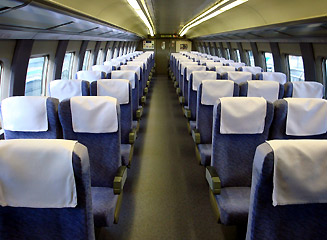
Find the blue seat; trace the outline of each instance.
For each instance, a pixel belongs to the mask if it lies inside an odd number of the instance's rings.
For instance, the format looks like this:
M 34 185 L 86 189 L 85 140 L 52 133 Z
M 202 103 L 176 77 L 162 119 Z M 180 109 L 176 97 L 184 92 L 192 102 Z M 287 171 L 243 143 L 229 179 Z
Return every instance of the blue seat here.
M 284 97 L 286 98 L 290 97 L 297 98 L 323 98 L 324 94 L 324 86 L 320 83 L 311 81 L 307 81 L 305 82 L 287 82 L 284 87 L 285 87 Z
M 238 70 L 234 67 L 230 66 L 217 66 L 216 65 L 215 70 L 219 75 L 218 74 L 218 79 L 222 79 L 222 76 L 221 75 L 226 72 L 231 72 L 236 71 Z
M 97 80 L 106 78 L 106 73 L 101 71 L 90 71 L 82 70 L 77 72 L 75 78 L 80 80 L 84 80 L 90 82 L 95 81 Z
M 262 68 L 257 66 L 244 66 L 239 68 L 238 67 L 238 71 L 249 72 L 256 76 L 256 74 L 258 74 L 262 72 L 263 72 Z
M 140 74 L 139 79 L 141 82 L 140 87 L 141 85 L 141 91 L 139 91 L 139 94 L 141 94 L 141 99 L 142 97 L 142 96 L 145 91 L 146 86 L 145 69 L 145 64 L 143 62 L 133 61 L 129 61 L 128 63 L 127 61 L 127 66 L 136 66 L 140 67 Z
M 228 72 L 221 73 L 221 79 L 232 80 L 238 84 L 255 79 L 255 75 L 249 72 L 231 71 L 226 71 Z
M 90 84 L 88 81 L 75 79 L 70 79 L 72 80 L 55 80 L 50 82 L 50 95 L 51 97 L 59 99 L 59 101 L 62 101 L 63 99 L 68 98 L 75 96 L 89 96 L 90 94 Z
M 90 168 L 87 148 L 81 144 L 73 142 L 67 145 L 66 140 L 32 139 L 17 139 L 0 141 L 0 158 L 2 169 L 11 169 L 11 171 L 7 171 L 5 176 L 1 174 L 0 178 L 2 189 L 6 188 L 5 180 L 7 179 L 11 181 L 10 187 L 16 186 L 15 189 L 26 189 L 26 184 L 33 189 L 42 189 L 38 191 L 25 190 L 13 195 L 17 198 L 10 197 L 6 197 L 7 191 L 1 191 L 1 195 L 6 194 L 0 199 L 6 199 L 6 206 L 0 206 L 0 231 L 1 239 L 5 240 L 20 239 L 80 239 L 91 240 L 95 239 L 92 207 L 90 177 Z M 62 185 L 64 181 L 68 195 L 56 193 L 55 189 Z M 6 164 L 14 161 L 19 162 L 18 177 L 15 168 L 12 164 Z M 36 173 L 41 169 L 43 173 L 47 172 L 47 181 L 43 180 L 44 175 Z M 66 165 L 70 165 L 72 169 L 65 174 Z M 38 161 L 32 156 L 39 156 L 42 148 L 42 157 L 38 157 Z M 73 200 L 73 193 L 75 188 L 77 200 Z M 67 158 L 57 157 L 58 152 L 64 153 L 58 156 L 67 156 Z M 31 164 L 36 164 L 38 168 L 30 168 Z M 73 175 L 73 181 L 67 181 L 67 178 L 71 179 L 71 175 Z M 60 160 L 60 164 L 56 164 L 54 160 Z M 49 203 L 49 195 L 57 197 L 51 197 Z
M 138 102 L 140 106 L 142 104 L 142 100 L 144 89 L 142 79 L 142 68 L 140 66 L 134 65 L 123 65 L 117 70 L 123 70 L 123 71 L 127 70 L 131 70 L 136 72 L 137 73 L 138 89 Z
M 322 191 L 318 191 L 319 196 L 310 188 L 317 186 L 321 178 L 317 177 L 320 174 L 326 175 L 325 168 L 321 171 L 316 169 L 321 167 L 313 156 L 326 156 L 326 151 L 327 147 L 326 140 L 274 140 L 262 144 L 257 148 L 254 160 L 253 167 L 252 182 L 249 213 L 246 240 L 288 240 L 295 239 L 299 240 L 314 239 L 326 239 L 327 233 L 326 223 L 327 219 L 327 213 L 326 194 L 326 190 Z M 273 196 L 276 185 L 274 178 L 278 176 L 275 171 L 277 168 L 279 174 L 283 168 L 276 167 L 276 158 L 280 161 L 280 151 L 286 151 L 287 153 L 285 160 L 290 162 L 291 170 L 287 169 L 287 182 L 283 182 L 285 189 L 297 189 L 291 194 L 295 195 L 291 202 L 281 204 L 273 205 Z M 298 173 L 299 168 L 303 170 L 303 161 L 308 162 L 310 166 L 304 165 L 306 174 L 299 174 L 303 179 L 294 181 L 294 172 Z M 297 156 L 296 161 L 291 161 L 295 158 L 288 157 L 290 151 Z M 317 203 L 314 198 L 318 196 L 321 200 L 321 203 Z M 275 199 L 279 200 L 281 192 L 279 192 Z M 295 185 L 290 184 L 289 178 L 293 180 Z M 313 198 L 308 202 L 306 196 Z M 311 157 L 311 160 L 306 159 L 307 156 Z M 313 181 L 318 180 L 316 183 Z
M 65 139 L 76 140 L 88 148 L 91 168 L 91 180 L 94 218 L 95 226 L 101 227 L 108 226 L 113 222 L 118 222 L 120 205 L 122 200 L 122 190 L 123 184 L 126 178 L 126 167 L 121 165 L 121 158 L 120 147 L 121 143 L 120 134 L 121 128 L 119 118 L 119 106 L 115 98 L 99 96 L 90 96 L 88 97 L 75 97 L 62 101 L 59 106 L 59 116 L 61 124 L 63 128 L 63 134 Z M 122 182 L 118 189 L 115 181 L 119 179 L 115 177 L 119 175 Z
M 273 104 L 261 98 L 253 98 L 237 97 L 235 98 L 221 98 L 219 103 L 214 109 L 213 120 L 213 132 L 211 164 L 206 168 L 206 175 L 210 188 L 210 196 L 214 209 L 218 210 L 219 214 L 217 216 L 218 221 L 225 225 L 243 225 L 247 223 L 250 197 L 252 168 L 253 160 L 256 148 L 268 139 L 269 130 L 273 117 Z
M 240 96 L 258 97 L 262 97 L 266 99 L 268 101 L 273 102 L 284 97 L 284 85 L 274 81 L 272 81 L 252 80 L 254 81 L 249 81 L 241 83 L 240 86 Z
M 208 62 L 206 63 L 207 71 L 215 71 L 216 68 L 224 66 L 223 65 L 223 63 L 217 62 Z
M 188 59 L 180 59 L 178 63 L 178 83 L 177 94 L 185 97 L 183 93 L 184 85 L 185 71 L 186 71 L 185 69 L 187 65 L 198 65 L 198 62 L 193 62 L 192 60 Z
M 105 78 L 108 78 L 109 75 L 107 74 L 110 74 L 112 70 L 112 64 L 111 66 L 110 62 L 105 63 L 107 64 L 101 65 L 94 65 L 91 67 L 92 71 L 100 71 L 105 73 Z
M 19 96 L 15 97 L 11 97 L 3 100 L 1 104 L 1 113 L 5 139 L 31 138 L 46 139 L 44 138 L 53 139 L 62 138 L 62 130 L 58 116 L 58 108 L 59 100 L 55 98 L 47 97 L 23 96 Z
M 287 82 L 287 78 L 286 74 L 279 72 L 262 72 L 257 74 L 256 75 L 256 79 L 260 80 L 269 81 L 275 81 L 280 83 L 281 84 L 285 84 Z

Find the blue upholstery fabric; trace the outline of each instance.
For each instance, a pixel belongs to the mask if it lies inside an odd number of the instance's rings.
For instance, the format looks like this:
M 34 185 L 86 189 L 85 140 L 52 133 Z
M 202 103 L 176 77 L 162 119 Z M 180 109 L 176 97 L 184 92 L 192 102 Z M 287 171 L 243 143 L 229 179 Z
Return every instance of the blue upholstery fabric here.
M 86 239 L 90 240 L 95 239 L 94 234 L 94 229 L 92 209 L 90 174 L 90 167 L 88 159 L 85 156 L 87 152 L 86 148 L 77 143 L 75 146 L 72 159 L 77 193 L 78 203 L 75 208 L 33 208 L 11 207 L 0 207 L 0 235 L 2 240 L 7 240 L 22 239 L 29 240 L 42 239 L 46 240 L 61 239 L 67 240 L 76 239 Z M 83 153 L 79 150 L 81 149 L 85 152 Z M 77 145 L 81 146 L 77 149 Z
M 257 148 L 259 149 L 262 157 L 256 157 L 253 164 L 253 171 L 250 204 L 248 224 L 247 235 L 246 240 L 259 240 L 263 239 L 267 240 L 320 239 L 326 239 L 327 233 L 326 223 L 327 221 L 327 204 L 305 204 L 278 206 L 274 207 L 272 204 L 273 178 L 274 164 L 274 154 L 270 146 L 266 142 Z
M 205 166 L 209 166 L 211 162 L 212 146 L 212 144 L 198 144 L 198 148 L 200 155 L 201 161 L 201 165 Z
M 293 93 L 293 86 L 292 82 L 288 82 L 284 84 L 284 98 L 292 97 Z
M 287 118 L 288 106 L 287 101 L 283 99 L 281 99 L 274 102 L 274 115 L 272 124 L 270 130 L 269 139 L 327 139 L 327 133 L 318 135 L 306 136 L 294 136 L 286 135 L 286 122 Z
M 220 212 L 220 220 L 223 224 L 228 225 L 235 225 L 247 223 L 250 201 L 250 197 L 251 187 L 229 187 L 222 189 L 220 195 L 215 195 L 217 203 L 218 203 Z
M 129 162 L 129 157 L 131 149 L 131 144 L 121 144 L 121 153 L 122 165 L 127 166 Z
M 185 67 L 184 75 L 182 81 L 182 97 L 183 95 L 185 99 L 184 104 L 184 105 L 188 106 L 188 89 L 189 81 L 186 80 L 186 76 L 187 70 Z
M 59 101 L 58 99 L 49 97 L 46 102 L 47 113 L 48 121 L 48 129 L 47 131 L 37 132 L 32 132 L 14 131 L 4 130 L 4 133 L 5 139 L 27 139 L 31 138 L 36 139 L 59 139 L 63 138 L 61 125 L 60 124 L 58 116 L 58 107 Z M 24 119 L 21 120 L 24 121 Z
M 129 98 L 130 100 L 128 104 L 120 104 L 120 113 L 121 133 L 121 143 L 124 144 L 128 144 L 129 142 L 129 133 L 131 132 L 132 128 L 132 103 L 133 99 L 132 98 L 132 93 L 131 86 L 130 84 L 129 93 Z M 97 81 L 95 81 L 91 83 L 91 96 L 97 96 Z
M 63 134 L 65 139 L 73 140 L 77 140 L 88 148 L 91 168 L 92 187 L 106 187 L 113 188 L 113 181 L 118 168 L 121 166 L 120 145 L 121 144 L 120 135 L 120 121 L 118 131 L 113 133 L 74 133 L 72 125 L 72 117 L 71 113 L 70 100 L 68 99 L 61 102 L 59 106 L 59 116 L 63 129 Z M 119 112 L 119 104 L 117 107 Z
M 191 131 L 195 129 L 196 127 L 196 121 L 191 121 L 189 122 Z
M 247 96 L 248 90 L 248 83 L 246 82 L 239 84 L 240 89 L 239 96 Z M 279 88 L 278 99 L 282 99 L 284 96 L 284 85 L 280 84 L 279 83 Z

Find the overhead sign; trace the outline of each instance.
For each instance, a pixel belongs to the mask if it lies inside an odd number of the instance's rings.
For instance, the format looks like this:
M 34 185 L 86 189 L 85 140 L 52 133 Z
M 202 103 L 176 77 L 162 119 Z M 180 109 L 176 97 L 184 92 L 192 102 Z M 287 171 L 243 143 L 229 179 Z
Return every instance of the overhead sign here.
M 149 50 L 153 50 L 154 48 L 154 41 L 152 40 L 147 40 L 143 41 L 143 49 Z

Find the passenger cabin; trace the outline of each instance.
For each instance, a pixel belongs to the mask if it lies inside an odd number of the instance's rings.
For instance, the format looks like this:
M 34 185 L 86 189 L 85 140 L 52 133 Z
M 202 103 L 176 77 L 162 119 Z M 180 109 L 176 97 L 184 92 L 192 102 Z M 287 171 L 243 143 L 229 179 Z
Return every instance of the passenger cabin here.
M 302 0 L 202 0 L 0 0 L 0 239 L 96 239 L 100 240 L 169 239 L 205 239 L 290 240 L 326 239 L 327 233 L 327 106 L 326 95 L 327 73 L 327 0 L 306 1 Z

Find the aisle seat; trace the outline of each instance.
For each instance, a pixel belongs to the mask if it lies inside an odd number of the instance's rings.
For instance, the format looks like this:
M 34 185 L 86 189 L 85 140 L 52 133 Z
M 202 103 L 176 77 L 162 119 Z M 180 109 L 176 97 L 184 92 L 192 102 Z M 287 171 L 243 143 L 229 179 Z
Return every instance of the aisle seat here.
M 74 96 L 89 96 L 90 94 L 90 83 L 87 81 L 75 79 L 66 80 L 62 80 L 58 79 L 59 80 L 54 80 L 50 82 L 50 89 L 49 93 L 51 97 L 59 99 L 59 101 L 62 101 L 63 99 L 70 98 Z
M 287 80 L 286 74 L 279 72 L 264 72 L 256 74 L 256 78 L 259 80 L 270 81 L 275 81 L 281 83 L 279 84 L 284 84 L 288 81 Z
M 289 82 L 285 84 L 285 90 L 284 97 L 286 98 L 290 97 L 297 98 L 323 98 L 324 94 L 324 86 L 320 83 L 312 81 L 307 81 L 305 82 Z

